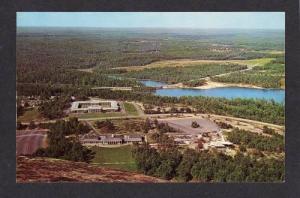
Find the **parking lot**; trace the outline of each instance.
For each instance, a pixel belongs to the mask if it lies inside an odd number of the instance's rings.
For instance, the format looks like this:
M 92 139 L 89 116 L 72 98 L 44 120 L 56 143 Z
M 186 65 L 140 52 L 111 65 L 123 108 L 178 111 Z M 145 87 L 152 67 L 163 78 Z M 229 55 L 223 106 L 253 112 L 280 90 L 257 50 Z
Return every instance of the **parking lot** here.
M 158 119 L 158 122 L 168 123 L 169 126 L 179 130 L 185 133 L 193 135 L 199 134 L 207 132 L 218 132 L 221 130 L 220 129 L 217 124 L 216 124 L 212 121 L 208 119 L 202 118 L 169 118 L 165 119 Z M 193 128 L 191 125 L 193 121 L 196 121 L 200 126 L 197 128 Z

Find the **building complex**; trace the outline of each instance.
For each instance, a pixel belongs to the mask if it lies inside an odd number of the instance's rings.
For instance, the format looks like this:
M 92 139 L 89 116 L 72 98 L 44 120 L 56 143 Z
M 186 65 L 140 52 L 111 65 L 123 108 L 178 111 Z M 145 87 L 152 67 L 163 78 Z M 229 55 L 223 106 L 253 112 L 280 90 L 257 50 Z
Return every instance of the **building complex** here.
M 71 109 L 71 113 L 91 113 L 107 111 L 118 111 L 120 110 L 120 106 L 118 102 L 113 100 L 91 100 L 87 101 L 76 101 L 72 103 Z

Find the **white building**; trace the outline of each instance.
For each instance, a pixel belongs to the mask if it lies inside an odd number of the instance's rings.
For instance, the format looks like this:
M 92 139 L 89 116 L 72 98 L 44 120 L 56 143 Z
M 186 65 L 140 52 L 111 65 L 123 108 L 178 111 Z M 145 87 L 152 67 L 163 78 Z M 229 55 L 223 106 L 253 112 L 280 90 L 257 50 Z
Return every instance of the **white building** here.
M 111 100 L 92 100 L 88 101 L 76 101 L 72 103 L 71 110 L 72 113 L 90 113 L 106 111 L 118 111 L 119 109 L 119 105 L 117 101 Z
M 108 134 L 106 135 L 92 136 L 84 135 L 80 140 L 81 143 L 86 146 L 95 146 L 108 145 L 121 144 L 125 144 L 140 143 L 144 142 L 144 136 L 136 134 L 122 135 Z

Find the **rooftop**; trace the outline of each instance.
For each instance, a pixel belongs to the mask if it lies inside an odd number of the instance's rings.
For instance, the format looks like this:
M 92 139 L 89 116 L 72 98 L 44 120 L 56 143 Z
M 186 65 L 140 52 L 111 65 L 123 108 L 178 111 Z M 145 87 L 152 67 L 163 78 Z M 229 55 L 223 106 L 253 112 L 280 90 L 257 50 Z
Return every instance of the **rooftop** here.
M 118 102 L 114 100 L 91 100 L 87 101 L 78 101 L 72 102 L 71 109 L 71 110 L 86 109 L 99 109 L 101 108 L 106 109 L 110 108 L 111 109 L 118 109 Z M 110 107 L 102 107 L 104 106 L 100 105 L 104 103 L 110 103 Z M 90 106 L 85 107 L 81 107 L 79 106 L 83 104 L 90 105 Z

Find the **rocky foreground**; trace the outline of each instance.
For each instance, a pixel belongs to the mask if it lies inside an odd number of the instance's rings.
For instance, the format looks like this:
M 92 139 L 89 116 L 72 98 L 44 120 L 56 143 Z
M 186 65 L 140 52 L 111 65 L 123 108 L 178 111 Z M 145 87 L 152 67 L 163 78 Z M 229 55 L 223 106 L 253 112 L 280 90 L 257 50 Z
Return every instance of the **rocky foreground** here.
M 17 168 L 16 177 L 18 183 L 41 182 L 123 182 L 146 183 L 151 183 L 166 182 L 160 179 L 140 174 L 130 172 L 111 169 L 107 168 L 103 168 L 80 162 L 75 162 L 50 158 L 30 158 L 22 156 L 18 156 L 17 159 Z

